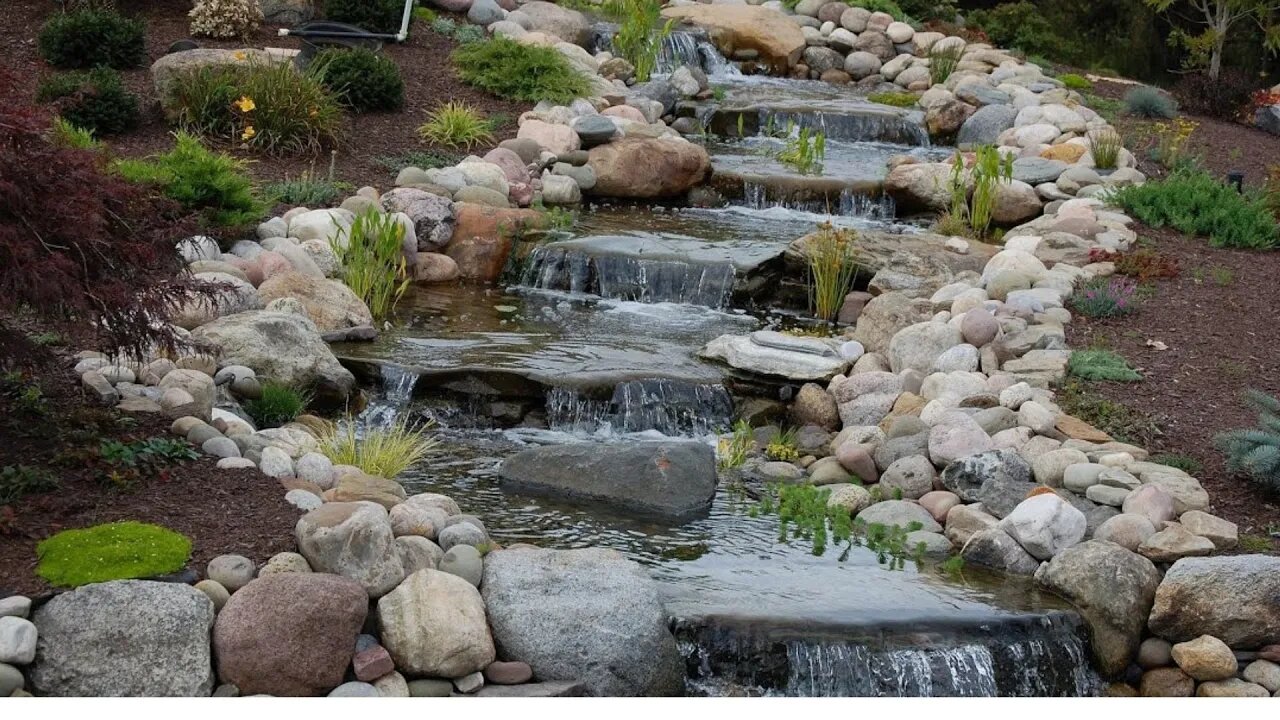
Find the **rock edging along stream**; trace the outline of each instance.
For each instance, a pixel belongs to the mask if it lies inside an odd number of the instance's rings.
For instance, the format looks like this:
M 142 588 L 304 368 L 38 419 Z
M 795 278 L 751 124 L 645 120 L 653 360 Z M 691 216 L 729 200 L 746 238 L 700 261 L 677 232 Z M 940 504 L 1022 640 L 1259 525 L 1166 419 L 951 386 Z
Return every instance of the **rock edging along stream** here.
M 178 433 L 229 467 L 257 465 L 299 509 L 298 553 L 281 553 L 259 568 L 242 557 L 217 557 L 196 587 L 138 579 L 90 585 L 33 605 L 21 598 L 0 600 L 0 690 L 49 694 L 162 695 L 240 694 L 427 695 L 677 694 L 687 676 L 797 694 L 932 693 L 943 672 L 995 672 L 1019 662 L 976 645 L 950 648 L 931 658 L 912 648 L 870 650 L 844 640 L 767 648 L 769 674 L 743 679 L 716 654 L 725 645 L 760 647 L 752 632 L 698 642 L 717 625 L 677 625 L 678 644 L 653 581 L 639 565 L 611 550 L 496 549 L 483 522 L 443 494 L 407 494 L 398 482 L 333 464 L 316 451 L 316 425 L 305 417 L 280 429 L 256 430 L 236 409 L 260 390 L 259 374 L 341 401 L 355 392 L 355 379 L 324 343 L 372 336 L 367 310 L 330 276 L 336 268 L 326 242 L 355 210 L 371 206 L 402 213 L 415 238 L 406 249 L 421 280 L 496 279 L 512 249 L 509 228 L 530 220 L 508 204 L 575 202 L 583 191 L 630 199 L 679 196 L 705 180 L 712 167 L 705 152 L 660 121 L 677 103 L 667 86 L 690 98 L 708 91 L 695 71 L 637 89 L 604 81 L 623 102 L 576 102 L 570 107 L 541 106 L 521 119 L 521 137 L 488 156 L 439 171 L 405 171 L 389 194 L 364 189 L 336 211 L 296 209 L 259 227 L 260 242 L 240 241 L 226 255 L 209 239 L 186 240 L 179 248 L 194 270 L 230 284 L 234 291 L 214 303 L 183 309 L 192 337 L 218 346 L 216 354 L 122 362 L 83 352 L 75 369 L 92 397 L 129 411 L 169 413 Z M 1093 663 L 1123 694 L 1261 695 L 1280 691 L 1280 566 L 1268 555 L 1202 557 L 1234 545 L 1235 526 L 1208 514 L 1209 499 L 1193 478 L 1060 412 L 1048 388 L 1066 366 L 1063 300 L 1080 280 L 1110 274 L 1109 263 L 1088 263 L 1092 248 L 1123 249 L 1134 239 L 1127 219 L 1098 199 L 1109 185 L 1143 180 L 1132 172 L 1093 172 L 1085 132 L 1103 127 L 1051 78 L 994 49 L 970 45 L 946 88 L 928 87 L 921 99 L 924 125 L 937 137 L 998 120 L 995 141 L 1018 150 L 1021 177 L 1003 189 L 996 220 L 1019 225 L 981 268 L 957 270 L 907 254 L 889 256 L 872 281 L 876 295 L 845 315 L 854 327 L 823 382 L 803 384 L 789 410 L 804 427 L 813 462 L 749 464 L 742 473 L 830 485 L 841 508 L 887 526 L 915 522 L 925 546 L 1034 580 L 1075 604 L 1088 629 Z M 911 90 L 931 39 L 879 16 L 841 11 L 839 26 L 854 38 L 844 67 L 862 52 L 911 57 L 881 76 Z M 501 31 L 540 43 L 559 30 L 591 27 L 579 14 L 536 1 L 503 16 Z M 890 170 L 884 187 L 904 205 L 930 206 L 941 165 L 906 161 Z M 757 44 L 737 43 L 787 70 L 821 41 L 810 31 L 776 53 L 781 27 Z M 969 686 L 975 694 L 1035 694 L 1050 686 L 1002 677 Z M 790 352 L 775 336 L 746 335 L 737 370 L 759 375 L 750 351 Z M 574 45 L 561 51 L 598 71 L 611 63 Z M 824 661 L 839 668 L 832 675 L 804 675 L 795 669 Z M 910 683 L 885 679 L 885 665 L 913 668 Z M 816 28 L 771 11 L 766 26 Z M 707 22 L 733 37 L 744 33 L 737 22 Z M 845 37 L 817 27 L 829 47 Z M 1074 676 L 1084 659 L 1060 657 Z M 697 14 L 739 13 L 713 4 Z M 826 4 L 801 3 L 818 18 Z

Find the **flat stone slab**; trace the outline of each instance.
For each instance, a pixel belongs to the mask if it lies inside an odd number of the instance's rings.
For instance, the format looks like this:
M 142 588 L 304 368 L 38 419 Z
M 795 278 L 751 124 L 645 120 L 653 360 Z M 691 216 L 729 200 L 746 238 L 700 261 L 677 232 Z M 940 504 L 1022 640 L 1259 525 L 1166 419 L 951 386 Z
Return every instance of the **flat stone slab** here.
M 721 361 L 736 369 L 757 375 L 778 377 L 800 381 L 825 381 L 846 369 L 850 363 L 840 356 L 837 343 L 813 338 L 803 338 L 770 331 L 761 331 L 745 335 L 723 335 L 709 342 L 699 353 L 701 357 Z

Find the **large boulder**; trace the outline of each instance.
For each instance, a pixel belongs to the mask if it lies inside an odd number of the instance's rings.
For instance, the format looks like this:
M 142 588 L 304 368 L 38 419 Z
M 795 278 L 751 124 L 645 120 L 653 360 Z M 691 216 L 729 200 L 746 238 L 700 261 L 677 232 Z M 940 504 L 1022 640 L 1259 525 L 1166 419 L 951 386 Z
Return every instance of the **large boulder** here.
M 167 114 L 174 115 L 179 109 L 175 101 L 175 92 L 191 74 L 207 69 L 228 68 L 248 68 L 251 64 L 273 62 L 272 57 L 262 50 L 248 48 L 239 50 L 207 48 L 199 48 L 164 55 L 152 64 L 151 71 L 156 97 Z
M 482 591 L 500 658 L 528 663 L 539 680 L 579 680 L 596 696 L 662 696 L 682 694 L 684 669 L 655 584 L 643 568 L 614 550 L 594 548 L 574 550 L 514 549 L 492 552 L 485 558 Z
M 589 193 L 599 196 L 648 199 L 680 196 L 703 181 L 709 174 L 711 169 L 709 156 L 703 147 L 680 138 L 663 137 L 659 138 L 628 137 L 617 141 L 595 147 L 589 151 L 588 164 L 595 173 L 596 183 Z
M 1105 675 L 1116 675 L 1125 670 L 1139 647 L 1160 579 L 1159 572 L 1150 561 L 1116 544 L 1098 540 L 1090 540 L 1062 551 L 1037 571 L 1036 578 L 1040 583 L 1069 601 L 1079 609 L 1090 629 L 1093 652 L 1098 669 Z
M 279 696 L 320 696 L 342 683 L 368 610 L 368 596 L 359 584 L 342 576 L 320 573 L 280 573 L 261 576 L 233 594 L 217 616 L 213 637 L 220 682 L 235 684 L 243 694 L 269 694 Z
M 1205 634 L 1219 638 L 1235 649 L 1250 649 L 1272 644 L 1280 644 L 1280 557 L 1254 554 L 1248 555 L 1184 558 L 1174 563 L 1167 572 L 1156 593 L 1149 620 L 1150 629 L 1156 635 L 1172 642 L 1183 642 Z
M 938 211 L 946 209 L 949 205 L 951 197 L 950 184 L 952 169 L 948 163 L 909 163 L 897 165 L 890 170 L 885 180 L 884 192 L 893 198 L 898 208 L 904 211 Z
M 858 317 L 854 335 L 854 339 L 862 343 L 868 352 L 887 353 L 890 341 L 897 333 L 908 326 L 927 321 L 933 314 L 931 304 L 925 299 L 913 299 L 901 293 L 889 292 L 872 298 L 866 305 Z
M 179 327 L 190 330 L 220 317 L 250 310 L 262 309 L 264 303 L 256 289 L 248 281 L 225 272 L 200 272 L 193 275 L 196 279 L 216 285 L 211 295 L 189 298 L 175 306 L 172 316 L 172 322 Z
M 505 488 L 580 501 L 601 503 L 643 515 L 676 521 L 692 518 L 707 511 L 715 494 L 717 479 L 714 451 L 701 442 L 669 440 L 665 441 L 630 443 L 584 443 L 560 446 L 535 447 L 508 457 L 501 465 L 501 483 Z
M 929 373 L 937 359 L 946 351 L 963 343 L 963 338 L 958 327 L 951 324 L 938 322 L 925 322 L 909 326 L 897 332 L 889 342 L 887 355 L 892 371 L 896 373 L 912 368 L 922 373 Z
M 431 569 L 424 569 L 411 574 L 396 588 L 378 601 L 377 615 L 382 641 L 394 660 L 397 669 L 410 675 L 459 678 L 481 670 L 495 660 L 495 649 L 486 619 L 485 604 L 475 586 L 456 575 Z
M 1039 560 L 1047 560 L 1063 550 L 1080 542 L 1086 534 L 1087 522 L 1085 514 L 1054 493 L 1045 493 L 1028 498 L 1020 503 L 1002 520 L 1000 527 L 1021 544 L 1028 552 Z
M 591 22 L 584 14 L 549 2 L 536 0 L 519 5 L 519 10 L 527 19 L 528 25 L 526 30 L 548 34 L 579 46 L 588 47 L 591 42 Z
M 186 584 L 131 580 L 91 584 L 56 596 L 37 610 L 32 619 L 38 631 L 37 655 L 29 676 L 38 694 L 68 697 L 210 696 L 215 680 L 209 634 L 215 619 L 214 603 L 202 592 Z
M 311 320 L 298 314 L 268 311 L 243 312 L 220 318 L 192 331 L 192 340 L 218 347 L 220 365 L 243 365 L 254 369 L 259 376 L 268 377 L 287 385 L 313 389 L 323 400 L 343 402 L 355 387 L 355 377 L 339 363 Z
M 404 579 L 405 571 L 397 551 L 387 511 L 380 504 L 366 502 L 329 502 L 298 519 L 295 530 L 299 551 L 314 570 L 343 576 L 359 583 L 371 597 L 380 597 L 396 587 Z
M 1011 106 L 998 104 L 983 106 L 965 120 L 958 130 L 955 140 L 957 146 L 963 147 L 994 144 L 1001 133 L 1013 126 L 1017 115 L 1017 110 Z
M 415 188 L 396 188 L 385 193 L 381 198 L 381 205 L 387 213 L 404 213 L 412 221 L 418 242 L 418 249 L 424 251 L 436 251 L 445 246 L 452 236 L 454 224 L 454 211 L 452 201 L 448 198 Z
M 366 303 L 342 282 L 315 277 L 297 272 L 285 272 L 271 276 L 257 289 L 263 303 L 286 297 L 298 300 L 321 333 L 372 325 L 373 321 L 372 314 Z
M 941 481 L 947 490 L 955 493 L 966 503 L 980 502 L 987 511 L 999 518 L 1005 517 L 1038 486 L 1032 481 L 1032 468 L 1015 450 L 1006 448 L 971 455 L 951 463 L 942 472 Z
M 806 46 L 805 37 L 796 21 L 776 10 L 759 6 L 723 4 L 695 4 L 681 7 L 668 7 L 662 11 L 663 17 L 704 28 L 723 54 L 730 57 L 738 50 L 751 50 L 757 52 L 762 61 L 778 70 L 784 70 L 796 64 Z

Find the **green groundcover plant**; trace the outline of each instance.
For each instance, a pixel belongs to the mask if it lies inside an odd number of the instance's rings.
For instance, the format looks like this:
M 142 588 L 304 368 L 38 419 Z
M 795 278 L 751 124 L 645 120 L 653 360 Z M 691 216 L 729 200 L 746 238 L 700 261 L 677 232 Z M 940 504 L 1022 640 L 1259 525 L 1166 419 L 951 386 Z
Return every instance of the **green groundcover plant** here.
M 192 545 L 188 538 L 164 527 L 133 521 L 123 521 L 86 528 L 62 531 L 40 543 L 36 551 L 38 560 L 37 573 L 52 585 L 59 587 L 78 587 L 86 584 L 124 579 L 144 578 L 175 572 L 182 569 L 190 555 Z

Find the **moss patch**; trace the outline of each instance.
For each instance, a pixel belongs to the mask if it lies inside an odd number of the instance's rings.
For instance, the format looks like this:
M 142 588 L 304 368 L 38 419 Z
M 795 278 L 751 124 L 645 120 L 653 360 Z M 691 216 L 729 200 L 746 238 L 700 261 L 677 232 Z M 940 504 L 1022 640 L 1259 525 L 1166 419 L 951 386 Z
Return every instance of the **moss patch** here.
M 178 571 L 184 566 L 191 553 L 191 542 L 185 536 L 160 526 L 130 521 L 123 521 L 61 532 L 40 543 L 36 549 L 38 560 L 37 573 L 54 586 L 75 587 L 91 583 L 123 579 L 144 578 Z

